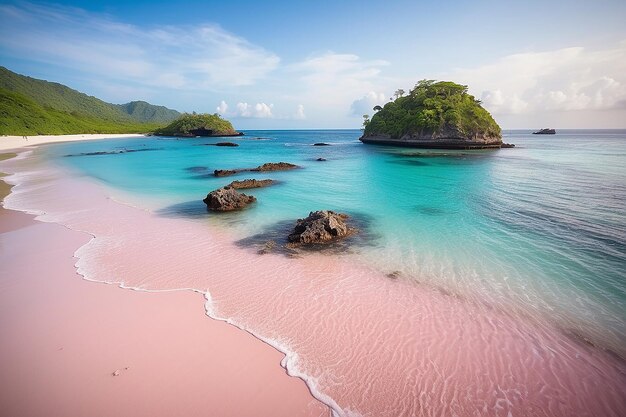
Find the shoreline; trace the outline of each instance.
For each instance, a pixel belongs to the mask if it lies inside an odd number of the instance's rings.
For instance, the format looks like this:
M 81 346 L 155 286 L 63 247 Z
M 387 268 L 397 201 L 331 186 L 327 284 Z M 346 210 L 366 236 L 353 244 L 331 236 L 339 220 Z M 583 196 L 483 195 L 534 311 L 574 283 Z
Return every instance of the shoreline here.
M 94 237 L 58 224 L 35 220 L 35 216 L 2 207 L 0 211 L 0 268 L 4 277 L 0 291 L 0 323 L 4 336 L 0 352 L 2 367 L 0 402 L 1 408 L 12 415 L 80 416 L 84 415 L 157 416 L 186 415 L 254 416 L 262 415 L 322 417 L 331 415 L 329 409 L 313 397 L 303 380 L 289 376 L 280 365 L 285 356 L 276 349 L 231 325 L 206 317 L 202 295 L 188 291 L 121 291 L 116 285 L 99 285 L 77 274 L 75 251 L 89 243 Z M 33 253 L 39 261 L 32 263 Z
M 412 402 L 422 395 L 435 398 L 459 398 L 460 404 L 431 404 L 468 416 L 475 407 L 498 408 L 501 401 L 507 401 L 505 408 L 522 414 L 544 409 L 554 415 L 572 415 L 573 411 L 603 411 L 605 415 L 618 415 L 615 410 L 624 408 L 624 400 L 616 400 L 614 394 L 621 389 L 623 377 L 616 376 L 603 353 L 564 338 L 551 327 L 538 327 L 489 306 L 481 306 L 455 295 L 384 278 L 360 266 L 348 265 L 340 259 L 313 256 L 288 260 L 271 255 L 258 257 L 235 248 L 225 235 L 184 222 L 163 218 L 104 200 L 89 184 L 81 189 L 80 182 L 70 178 L 52 178 L 48 193 L 45 184 L 38 184 L 36 202 L 25 206 L 45 214 L 42 221 L 58 222 L 76 230 L 87 230 L 96 237 L 76 253 L 80 273 L 103 283 L 111 276 L 128 287 L 156 290 L 178 288 L 210 289 L 206 309 L 226 321 L 275 346 L 286 340 L 288 350 L 298 354 L 285 357 L 286 369 L 301 371 L 322 393 L 340 404 L 338 415 L 361 411 L 372 414 L 390 416 L 400 408 L 421 406 Z M 63 216 L 69 206 L 63 202 L 79 195 L 70 208 L 84 216 L 70 218 Z M 21 178 L 18 192 L 30 190 L 28 175 Z M 87 212 L 98 206 L 98 223 Z M 142 231 L 140 237 L 127 233 L 129 227 Z M 385 303 L 381 293 L 386 293 L 396 304 Z M 463 340 L 463 348 L 448 350 L 444 346 L 457 345 Z M 167 235 L 168 247 L 157 244 Z M 176 262 L 166 262 L 172 253 L 176 253 Z M 397 398 L 383 394 L 390 390 L 397 392 Z M 369 394 L 363 398 L 364 384 L 368 384 Z M 456 376 L 450 385 L 444 375 Z M 593 366 L 605 373 L 600 378 Z M 277 332 L 274 324 L 279 321 L 281 325 Z M 112 238 L 120 244 L 109 245 Z
M 48 135 L 26 136 L 0 136 L 0 152 L 28 147 L 38 145 L 42 145 L 52 143 L 66 142 L 83 141 L 120 138 L 143 137 L 148 135 L 144 134 L 72 134 L 70 135 Z

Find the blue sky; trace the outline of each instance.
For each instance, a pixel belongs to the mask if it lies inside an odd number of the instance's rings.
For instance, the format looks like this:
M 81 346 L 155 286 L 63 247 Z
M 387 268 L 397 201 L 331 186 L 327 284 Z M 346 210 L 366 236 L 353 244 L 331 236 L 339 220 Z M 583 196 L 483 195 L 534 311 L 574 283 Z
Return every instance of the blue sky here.
M 504 128 L 532 128 L 550 126 L 563 128 L 626 127 L 626 6 L 625 1 L 447 1 L 262 1 L 160 1 L 132 1 L 0 2 L 0 64 L 16 72 L 61 83 L 111 102 L 119 103 L 140 99 L 184 111 L 219 112 L 233 121 L 237 128 L 359 128 L 362 114 L 372 112 L 373 105 L 385 103 L 397 88 L 410 89 L 419 79 L 444 79 L 465 83 Z

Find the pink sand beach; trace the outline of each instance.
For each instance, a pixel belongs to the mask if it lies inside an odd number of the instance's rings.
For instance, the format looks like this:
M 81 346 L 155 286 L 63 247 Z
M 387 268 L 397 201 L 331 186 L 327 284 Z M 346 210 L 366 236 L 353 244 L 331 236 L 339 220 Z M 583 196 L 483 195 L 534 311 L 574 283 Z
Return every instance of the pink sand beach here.
M 15 211 L 0 209 L 0 329 L 2 336 L 0 347 L 0 414 L 7 416 L 199 416 L 329 416 L 329 409 L 313 398 L 302 380 L 288 376 L 280 364 L 283 354 L 247 333 L 205 316 L 203 295 L 187 291 L 153 293 L 125 290 L 113 286 L 86 281 L 76 274 L 74 252 L 92 238 L 87 234 L 70 230 L 60 225 L 34 221 L 33 216 Z
M 522 317 L 498 305 L 413 282 L 394 280 L 365 265 L 356 264 L 348 257 L 332 257 L 316 254 L 291 259 L 277 254 L 260 255 L 236 245 L 228 231 L 186 220 L 166 218 L 112 200 L 102 186 L 32 162 L 27 158 L 3 165 L 13 174 L 6 181 L 18 184 L 4 204 L 38 215 L 40 221 L 59 223 L 81 234 L 54 224 L 34 224 L 2 235 L 4 277 L 2 325 L 10 343 L 1 349 L 9 371 L 3 375 L 2 403 L 11 402 L 14 407 L 46 407 L 32 412 L 50 410 L 49 403 L 69 408 L 62 415 L 98 414 L 155 415 L 326 415 L 328 411 L 312 398 L 301 379 L 288 377 L 278 364 L 282 356 L 260 339 L 286 353 L 283 365 L 291 375 L 302 377 L 313 395 L 340 416 L 621 416 L 626 409 L 626 367 L 623 361 L 563 331 L 541 317 Z M 74 263 L 85 279 L 155 292 L 132 291 L 81 280 L 75 274 Z M 246 331 L 206 318 L 202 306 L 209 315 Z M 32 401 L 34 385 L 41 401 Z M 32 400 L 18 402 L 19 394 Z

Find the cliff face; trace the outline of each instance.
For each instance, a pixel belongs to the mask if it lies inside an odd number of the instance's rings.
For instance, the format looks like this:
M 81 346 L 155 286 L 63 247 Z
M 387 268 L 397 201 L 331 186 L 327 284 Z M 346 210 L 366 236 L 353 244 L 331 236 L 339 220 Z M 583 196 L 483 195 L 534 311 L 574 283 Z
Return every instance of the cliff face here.
M 488 112 L 481 106 L 479 101 L 467 93 L 467 87 L 450 82 L 420 81 L 406 97 L 398 97 L 395 101 L 387 103 L 384 107 L 377 107 L 378 111 L 365 126 L 364 133 L 360 140 L 365 143 L 386 144 L 401 146 L 426 147 L 459 149 L 500 147 L 502 143 L 500 128 Z

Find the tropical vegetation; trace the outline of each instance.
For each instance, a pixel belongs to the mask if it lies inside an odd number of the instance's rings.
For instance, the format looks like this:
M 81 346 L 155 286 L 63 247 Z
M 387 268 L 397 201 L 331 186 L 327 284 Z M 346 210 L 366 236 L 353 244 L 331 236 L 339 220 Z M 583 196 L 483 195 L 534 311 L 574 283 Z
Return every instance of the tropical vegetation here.
M 0 66 L 0 135 L 68 134 L 85 133 L 124 133 L 147 132 L 154 130 L 175 119 L 180 113 L 162 106 L 155 106 L 140 100 L 120 105 L 108 103 L 60 84 L 37 79 L 17 74 Z
M 219 114 L 207 114 L 185 113 L 176 120 L 171 123 L 167 126 L 156 130 L 153 134 L 164 136 L 195 136 L 202 130 L 204 136 L 225 136 L 238 135 L 238 133 L 229 121 L 221 118 Z
M 420 80 L 406 97 L 403 90 L 397 90 L 395 94 L 396 99 L 382 106 L 374 106 L 375 113 L 370 120 L 366 117 L 364 125 L 364 136 L 372 136 L 383 135 L 392 138 L 400 138 L 404 136 L 421 137 L 438 136 L 439 132 L 451 132 L 462 137 L 474 137 L 478 136 L 493 137 L 500 137 L 501 129 L 487 110 L 482 107 L 480 100 L 469 94 L 467 86 L 448 81 Z

